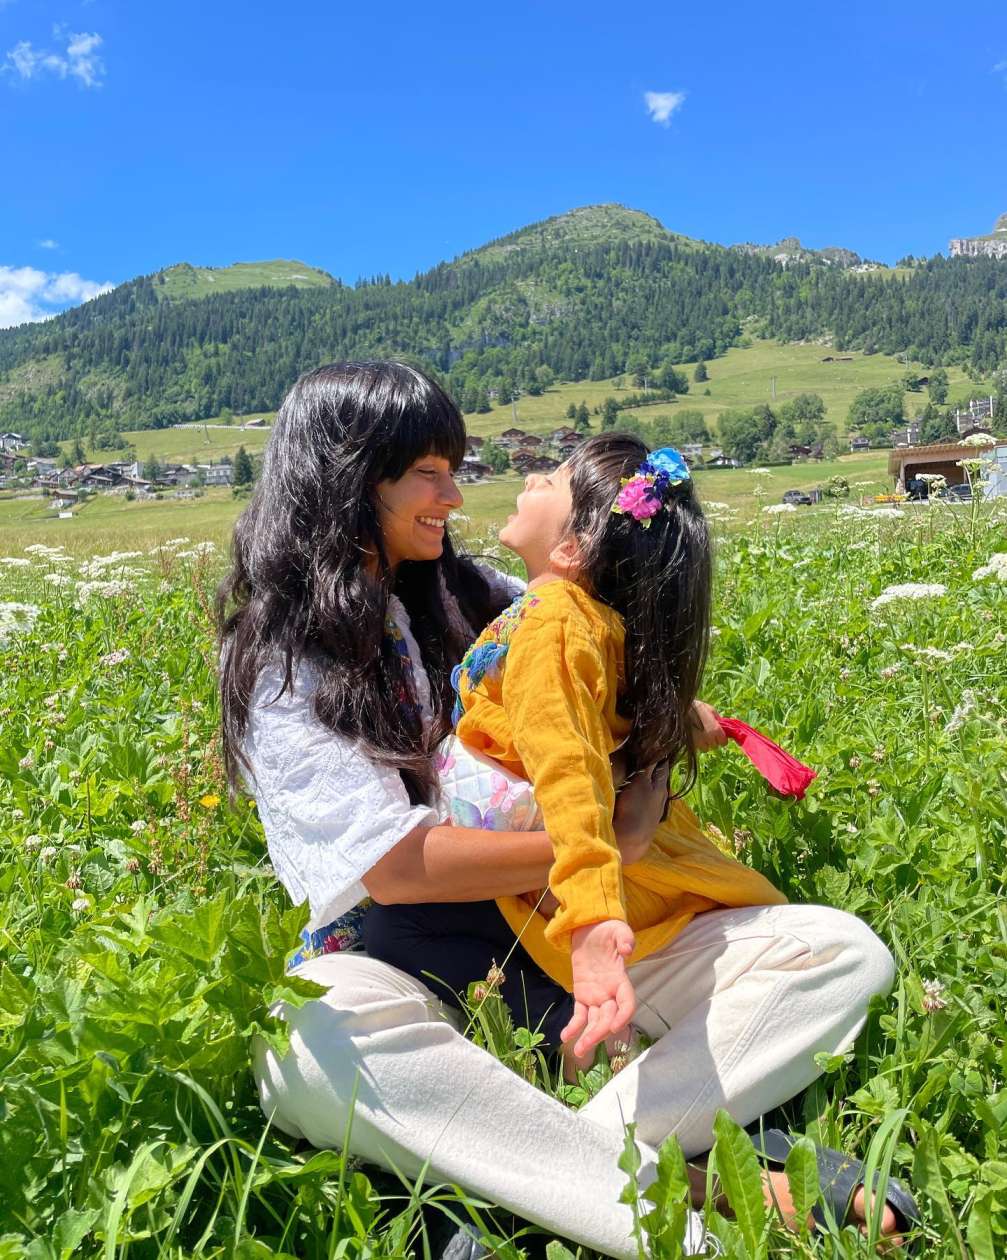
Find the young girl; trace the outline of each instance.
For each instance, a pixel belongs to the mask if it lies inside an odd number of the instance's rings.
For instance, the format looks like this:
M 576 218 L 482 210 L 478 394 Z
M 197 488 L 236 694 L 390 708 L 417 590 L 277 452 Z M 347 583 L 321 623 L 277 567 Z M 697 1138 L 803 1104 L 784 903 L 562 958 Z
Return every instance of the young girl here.
M 572 1043 L 571 1065 L 580 1066 L 599 1041 L 621 1035 L 636 1010 L 629 968 L 665 947 L 696 913 L 719 907 L 779 903 L 785 899 L 765 878 L 722 853 L 705 837 L 689 807 L 676 798 L 647 855 L 624 869 L 613 833 L 613 753 L 626 773 L 668 773 L 668 764 L 684 759 L 686 788 L 697 772 L 692 717 L 708 644 L 711 576 L 710 540 L 685 462 L 670 447 L 652 454 L 635 438 L 611 434 L 585 440 L 555 474 L 530 476 L 499 539 L 527 565 L 528 587 L 480 636 L 455 671 L 456 729 L 440 751 L 441 785 L 455 824 L 513 831 L 543 826 L 554 844 L 555 860 L 550 874 L 551 918 L 542 898 L 501 898 L 497 902 L 373 907 L 364 924 L 367 953 L 423 979 L 451 1002 L 495 963 L 504 965 L 501 992 L 519 1023 L 541 1030 L 549 1047 Z

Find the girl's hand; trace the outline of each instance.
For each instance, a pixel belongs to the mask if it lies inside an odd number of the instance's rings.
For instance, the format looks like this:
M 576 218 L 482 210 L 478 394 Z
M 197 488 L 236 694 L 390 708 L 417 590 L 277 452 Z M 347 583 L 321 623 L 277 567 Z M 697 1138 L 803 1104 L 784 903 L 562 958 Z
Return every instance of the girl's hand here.
M 666 815 L 669 799 L 669 784 L 670 766 L 666 760 L 638 772 L 618 793 L 613 816 L 613 826 L 624 867 L 640 861 L 649 850 L 656 829 Z
M 573 973 L 574 1014 L 561 1034 L 563 1043 L 574 1042 L 573 1053 L 575 1057 L 583 1056 L 609 1036 L 625 1030 L 636 1011 L 635 993 L 626 969 L 625 960 L 632 952 L 635 942 L 634 934 L 627 924 L 619 920 L 606 920 L 574 930 L 571 940 L 571 958 Z
M 705 752 L 724 745 L 727 741 L 727 737 L 719 723 L 716 711 L 706 703 L 696 700 L 692 706 L 690 720 L 694 733 L 694 745 L 697 752 Z

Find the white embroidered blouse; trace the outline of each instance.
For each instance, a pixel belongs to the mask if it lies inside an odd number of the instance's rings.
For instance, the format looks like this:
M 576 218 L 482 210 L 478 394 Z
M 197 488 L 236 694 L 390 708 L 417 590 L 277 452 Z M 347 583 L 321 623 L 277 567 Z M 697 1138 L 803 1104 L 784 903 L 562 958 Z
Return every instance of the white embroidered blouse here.
M 410 831 L 439 821 L 433 808 L 411 804 L 398 772 L 374 763 L 352 740 L 331 731 L 314 717 L 312 697 L 318 679 L 317 666 L 303 659 L 295 670 L 293 689 L 276 698 L 283 684 L 283 667 L 278 663 L 262 670 L 252 697 L 243 749 L 252 771 L 244 773 L 249 791 L 254 795 L 275 872 L 295 904 L 309 902 L 309 920 L 304 935 L 308 955 L 347 947 L 353 941 L 333 942 L 329 929 L 368 896 L 362 880 L 366 873 Z M 395 595 L 389 599 L 389 613 L 409 653 L 417 699 L 426 718 L 431 718 L 429 683 L 406 610 Z M 491 570 L 483 570 L 502 599 L 511 599 L 524 584 Z M 444 601 L 449 615 L 471 634 L 451 596 Z

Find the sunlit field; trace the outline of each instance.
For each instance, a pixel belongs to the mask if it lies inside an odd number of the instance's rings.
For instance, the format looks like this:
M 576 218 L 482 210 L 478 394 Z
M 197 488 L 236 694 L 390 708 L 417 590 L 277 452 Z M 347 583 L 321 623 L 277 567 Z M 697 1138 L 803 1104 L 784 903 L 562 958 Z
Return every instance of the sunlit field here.
M 478 1219 L 499 1256 L 568 1260 L 578 1249 L 518 1233 L 512 1220 L 431 1181 L 412 1187 L 331 1153 L 293 1145 L 263 1123 L 247 1066 L 253 1035 L 283 1036 L 266 1011 L 275 999 L 306 1000 L 312 987 L 284 973 L 304 912 L 290 909 L 271 872 L 252 800 L 227 801 L 218 742 L 211 601 L 236 503 L 224 492 L 195 501 L 87 506 L 75 521 L 29 520 L 24 504 L 0 504 L 0 836 L 0 1254 L 4 1260 L 85 1257 L 297 1257 L 301 1260 L 424 1255 L 425 1231 L 443 1210 Z M 876 514 L 848 502 L 772 515 L 761 510 L 785 483 L 775 469 L 762 499 L 749 472 L 700 476 L 719 534 L 717 608 L 705 699 L 773 734 L 821 773 L 800 805 L 771 796 L 736 752 L 708 754 L 690 800 L 716 839 L 773 879 L 791 899 L 826 902 L 861 914 L 894 950 L 899 978 L 850 1055 L 823 1062 L 823 1079 L 774 1118 L 833 1146 L 872 1155 L 913 1186 L 925 1216 L 924 1256 L 994 1260 L 1007 1250 L 1007 1089 L 1004 1084 L 1007 983 L 1007 680 L 1007 522 L 1003 503 Z M 852 1230 L 787 1235 L 763 1212 L 752 1148 L 722 1119 L 714 1161 L 734 1217 L 710 1211 L 707 1224 L 730 1257 L 867 1257 L 869 1245 Z M 683 1170 L 671 1144 L 652 1201 L 640 1199 L 640 1258 L 679 1255 Z M 545 1089 L 556 1087 L 523 1033 L 473 1020 L 473 1034 Z M 473 518 L 495 518 L 515 486 L 501 481 L 467 496 Z M 791 1170 L 802 1204 L 817 1194 L 806 1153 Z M 563 1097 L 574 1107 L 605 1079 L 601 1068 Z M 747 527 L 736 529 L 730 487 L 737 485 Z

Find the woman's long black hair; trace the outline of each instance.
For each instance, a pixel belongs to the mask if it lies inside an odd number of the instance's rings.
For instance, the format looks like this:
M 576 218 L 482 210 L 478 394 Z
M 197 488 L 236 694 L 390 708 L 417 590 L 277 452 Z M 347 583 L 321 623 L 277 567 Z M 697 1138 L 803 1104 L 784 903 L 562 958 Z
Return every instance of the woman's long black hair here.
M 648 448 L 635 437 L 612 433 L 587 439 L 577 446 L 567 462 L 573 506 L 570 528 L 580 548 L 579 580 L 594 596 L 620 613 L 625 623 L 625 685 L 619 710 L 633 722 L 626 749 L 631 772 L 665 758 L 684 759 L 686 773 L 679 794 L 692 785 L 698 768 L 690 710 L 698 692 L 708 649 L 712 576 L 712 558 L 708 528 L 690 479 L 671 489 L 667 508 L 653 516 L 647 529 L 629 515 L 611 512 L 623 479 L 632 477 L 648 454 Z
M 220 683 L 225 763 L 232 789 L 238 789 L 251 699 L 261 670 L 274 660 L 285 670 L 282 692 L 291 686 L 295 664 L 305 655 L 321 668 L 314 700 L 315 716 L 329 729 L 355 740 L 372 759 L 399 770 L 413 802 L 431 801 L 436 781 L 430 752 L 449 726 L 452 697 L 449 672 L 469 644 L 463 630 L 453 625 L 444 608 L 444 590 L 457 600 L 461 612 L 476 633 L 499 611 L 488 584 L 471 561 L 456 555 L 446 534 L 440 561 L 401 563 L 393 575 L 386 556 L 373 497 L 377 481 L 400 478 L 416 460 L 435 453 L 458 467 L 465 451 L 465 425 L 456 405 L 438 384 L 412 365 L 381 361 L 336 363 L 304 373 L 290 390 L 278 412 L 253 498 L 234 527 L 231 571 L 217 593 L 218 622 L 223 646 Z M 394 591 L 404 602 L 429 678 L 436 721 L 424 731 L 408 671 L 385 631 L 389 597 Z

